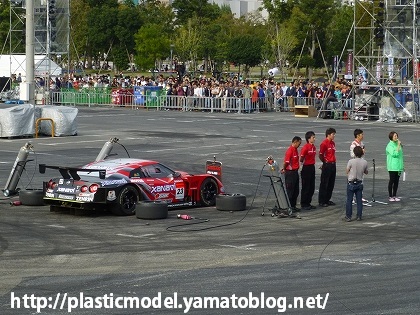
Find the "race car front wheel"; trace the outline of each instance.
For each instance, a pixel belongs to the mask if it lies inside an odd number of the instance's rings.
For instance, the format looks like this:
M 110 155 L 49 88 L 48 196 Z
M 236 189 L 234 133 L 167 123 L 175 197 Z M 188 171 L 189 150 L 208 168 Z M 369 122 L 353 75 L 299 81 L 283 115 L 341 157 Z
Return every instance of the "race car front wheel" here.
M 135 187 L 129 186 L 125 186 L 120 192 L 118 195 L 117 199 L 117 203 L 111 206 L 111 210 L 113 214 L 121 216 L 126 215 L 134 215 L 135 213 L 136 205 L 139 199 L 139 195 Z
M 200 189 L 200 200 L 202 205 L 205 206 L 214 206 L 216 202 L 216 196 L 218 193 L 218 186 L 216 182 L 213 178 L 206 178 L 202 183 Z

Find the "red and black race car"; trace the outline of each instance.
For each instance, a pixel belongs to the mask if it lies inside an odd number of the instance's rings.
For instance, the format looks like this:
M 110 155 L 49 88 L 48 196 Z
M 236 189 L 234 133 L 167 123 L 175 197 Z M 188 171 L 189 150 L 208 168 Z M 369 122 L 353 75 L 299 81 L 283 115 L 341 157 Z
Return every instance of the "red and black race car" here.
M 44 183 L 44 202 L 52 207 L 62 207 L 84 209 L 98 209 L 106 207 L 117 215 L 134 215 L 137 202 L 141 200 L 162 201 L 167 202 L 169 208 L 173 207 L 202 206 L 211 206 L 215 205 L 217 195 L 224 192 L 223 184 L 217 177 L 211 174 L 205 174 L 192 175 L 185 172 L 175 171 L 157 161 L 127 158 L 96 161 L 79 168 L 52 166 L 43 164 L 39 165 L 39 172 L 44 174 L 47 168 L 59 170 L 61 177 L 53 178 Z

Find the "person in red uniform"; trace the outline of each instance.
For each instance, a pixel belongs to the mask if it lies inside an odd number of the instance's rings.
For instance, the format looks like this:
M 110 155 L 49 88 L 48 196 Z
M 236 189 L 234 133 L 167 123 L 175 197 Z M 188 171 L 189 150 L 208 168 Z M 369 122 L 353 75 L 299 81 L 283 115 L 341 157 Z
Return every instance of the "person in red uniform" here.
M 285 176 L 285 184 L 288 197 L 292 211 L 299 211 L 300 209 L 296 207 L 297 200 L 299 193 L 299 176 L 298 172 L 299 168 L 299 158 L 298 147 L 300 146 L 302 139 L 297 136 L 293 137 L 291 146 L 287 149 L 284 158 L 283 167 L 281 171 Z
M 326 131 L 326 137 L 322 143 L 320 144 L 319 157 L 323 164 L 322 167 L 318 201 L 320 206 L 325 207 L 332 205 L 335 205 L 335 203 L 331 201 L 332 193 L 334 188 L 336 176 L 336 157 L 335 153 L 336 151 L 334 139 L 337 131 L 333 128 L 328 128 Z
M 302 148 L 300 154 L 300 162 L 302 163 L 301 176 L 301 210 L 307 210 L 316 209 L 316 207 L 311 204 L 312 199 L 315 189 L 315 165 L 316 155 L 315 138 L 315 134 L 312 130 L 305 133 L 306 144 Z

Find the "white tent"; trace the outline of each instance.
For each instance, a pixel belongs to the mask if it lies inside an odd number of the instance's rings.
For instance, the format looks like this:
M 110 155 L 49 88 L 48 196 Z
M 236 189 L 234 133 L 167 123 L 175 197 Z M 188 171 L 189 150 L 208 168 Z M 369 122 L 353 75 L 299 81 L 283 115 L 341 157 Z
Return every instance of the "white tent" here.
M 14 73 L 17 77 L 20 72 L 23 82 L 26 76 L 26 55 L 0 55 L 0 77 L 9 77 Z M 60 76 L 62 73 L 62 68 L 57 64 L 45 55 L 34 55 L 34 76 L 45 76 L 49 74 L 51 76 Z

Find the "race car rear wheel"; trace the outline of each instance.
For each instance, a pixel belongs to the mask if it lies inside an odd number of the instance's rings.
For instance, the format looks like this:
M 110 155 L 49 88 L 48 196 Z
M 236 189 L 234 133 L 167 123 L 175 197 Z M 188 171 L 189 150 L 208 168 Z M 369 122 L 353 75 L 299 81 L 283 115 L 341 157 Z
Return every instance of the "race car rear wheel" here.
M 166 202 L 162 201 L 140 201 L 136 210 L 136 217 L 139 219 L 163 219 L 167 218 L 168 214 L 168 206 Z
M 200 189 L 200 201 L 203 206 L 214 206 L 216 203 L 216 197 L 219 191 L 217 183 L 213 178 L 206 178 L 202 183 Z
M 219 194 L 216 198 L 216 209 L 222 211 L 241 211 L 246 210 L 246 196 L 242 194 Z
M 139 195 L 137 189 L 132 186 L 125 186 L 120 192 L 118 195 L 117 199 L 117 203 L 111 206 L 111 210 L 113 214 L 122 216 L 125 215 L 134 215 L 135 213 L 136 205 L 139 199 Z

